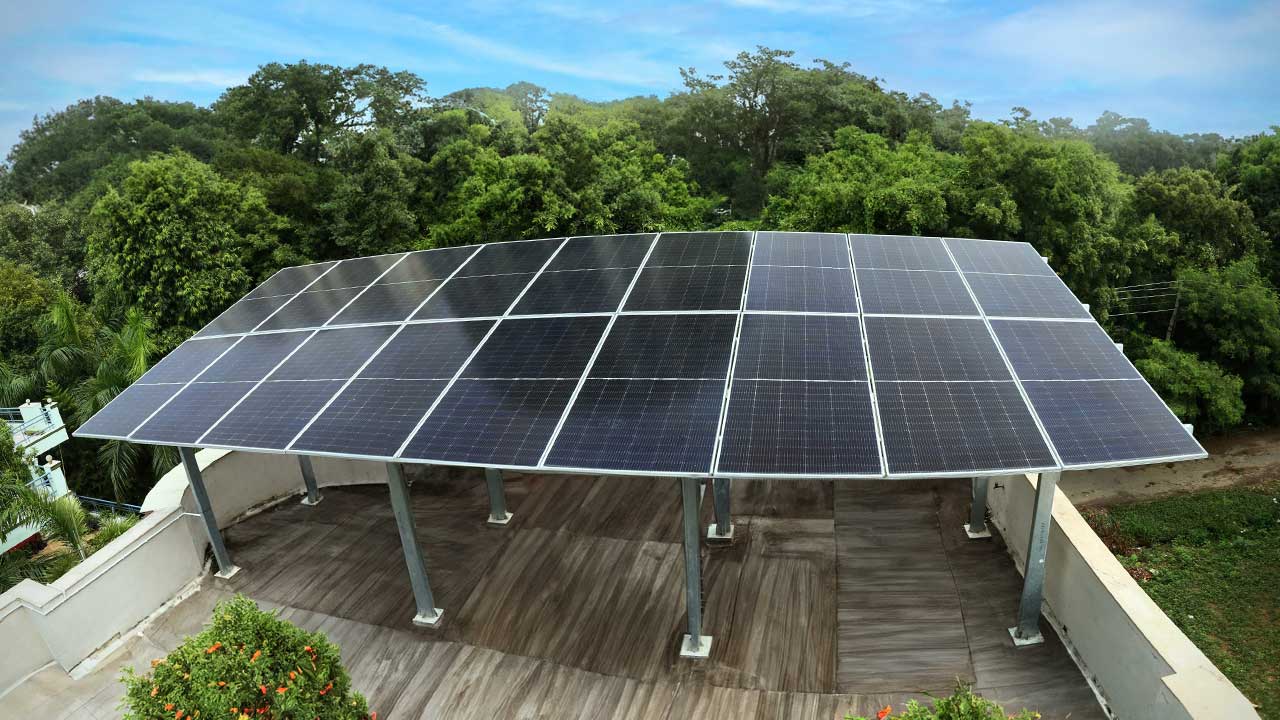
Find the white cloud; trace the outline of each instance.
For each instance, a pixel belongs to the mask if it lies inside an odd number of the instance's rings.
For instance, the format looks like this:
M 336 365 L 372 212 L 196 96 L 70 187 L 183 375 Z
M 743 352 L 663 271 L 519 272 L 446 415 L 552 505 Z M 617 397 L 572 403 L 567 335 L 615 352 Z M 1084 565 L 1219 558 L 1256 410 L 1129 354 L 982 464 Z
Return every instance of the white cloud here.
M 1280 32 L 1280 7 L 1266 3 L 1236 13 L 1219 6 L 1202 8 L 1183 2 L 1110 2 L 1092 0 L 1082 3 L 1057 2 L 1018 12 L 980 30 L 970 41 L 970 48 L 980 54 L 1017 63 L 1049 80 L 1071 79 L 1108 85 L 1124 82 L 1146 83 L 1164 80 L 1221 80 L 1230 74 L 1277 61 L 1276 37 Z
M 133 79 L 139 82 L 184 85 L 208 85 L 220 88 L 225 88 L 241 84 L 247 79 L 250 73 L 245 71 L 223 70 L 210 69 L 206 70 L 170 70 L 141 69 L 134 74 Z

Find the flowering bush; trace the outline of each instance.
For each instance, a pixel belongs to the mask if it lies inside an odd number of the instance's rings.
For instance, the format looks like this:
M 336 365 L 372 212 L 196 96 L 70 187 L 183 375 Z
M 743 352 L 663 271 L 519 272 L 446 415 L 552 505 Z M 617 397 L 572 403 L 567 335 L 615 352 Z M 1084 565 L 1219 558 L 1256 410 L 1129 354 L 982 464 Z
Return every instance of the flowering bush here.
M 886 706 L 875 715 L 876 720 L 1039 720 L 1041 714 L 1023 709 L 1020 713 L 1007 715 L 999 705 L 975 694 L 970 686 L 960 683 L 953 694 L 944 698 L 935 698 L 931 708 L 927 708 L 914 700 L 908 702 L 901 714 L 894 714 L 892 706 Z M 867 718 L 850 716 L 845 720 L 870 720 Z
M 340 663 L 339 648 L 319 633 L 309 633 L 260 609 L 248 598 L 237 596 L 216 605 L 211 625 L 199 634 L 189 637 L 165 659 L 153 660 L 151 674 L 139 675 L 127 669 L 122 681 L 126 684 L 126 720 L 215 718 L 237 720 L 376 720 L 376 713 L 370 717 L 365 698 L 351 688 L 349 676 Z

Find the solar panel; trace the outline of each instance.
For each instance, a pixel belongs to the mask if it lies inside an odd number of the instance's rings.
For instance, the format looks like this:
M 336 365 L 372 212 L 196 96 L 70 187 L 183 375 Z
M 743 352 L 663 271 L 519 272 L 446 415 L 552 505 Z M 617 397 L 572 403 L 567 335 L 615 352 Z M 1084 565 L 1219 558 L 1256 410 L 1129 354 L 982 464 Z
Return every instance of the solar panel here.
M 614 474 L 762 477 L 892 477 L 984 475 L 1150 462 L 1201 456 L 1204 452 L 1037 253 L 1024 243 L 821 233 L 713 232 L 551 239 L 412 252 L 290 268 L 277 273 L 183 344 L 76 431 L 76 435 L 151 443 L 324 454 L 382 460 Z

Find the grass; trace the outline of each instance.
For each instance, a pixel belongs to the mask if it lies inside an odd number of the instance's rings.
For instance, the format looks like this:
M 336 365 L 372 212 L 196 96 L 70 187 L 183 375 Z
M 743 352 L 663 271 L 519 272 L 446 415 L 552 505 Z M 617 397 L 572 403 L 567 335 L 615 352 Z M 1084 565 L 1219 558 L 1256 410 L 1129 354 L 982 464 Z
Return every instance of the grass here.
M 1260 485 L 1196 493 L 1090 511 L 1085 517 L 1129 571 L 1170 618 L 1258 708 L 1263 718 L 1280 720 L 1280 481 L 1271 481 Z

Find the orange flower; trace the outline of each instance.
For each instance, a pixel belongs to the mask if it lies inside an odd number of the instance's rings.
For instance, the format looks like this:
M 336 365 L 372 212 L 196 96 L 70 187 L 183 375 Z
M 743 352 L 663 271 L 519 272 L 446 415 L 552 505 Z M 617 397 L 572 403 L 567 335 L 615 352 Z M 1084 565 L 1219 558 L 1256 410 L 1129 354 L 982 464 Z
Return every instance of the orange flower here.
M 255 650 L 255 651 L 252 656 L 250 662 L 252 663 L 256 661 L 260 656 L 261 654 L 261 650 Z
M 322 696 L 326 694 L 333 687 L 333 683 L 330 682 L 318 693 Z
M 278 687 L 276 690 L 278 695 L 279 694 L 283 694 L 287 691 L 287 687 Z
M 267 689 L 265 685 L 260 685 L 260 689 L 262 694 L 265 695 L 267 694 Z
M 222 647 L 222 642 L 215 642 L 213 645 L 206 649 L 206 654 L 211 654 L 216 651 Z
M 879 711 L 876 716 L 877 720 L 884 720 L 892 711 L 891 706 L 887 705 Z
M 151 697 L 155 697 L 158 693 L 159 689 L 158 686 L 154 686 L 150 694 Z
M 237 707 L 231 707 L 230 710 L 231 714 L 238 714 L 239 712 L 239 708 Z
M 175 720 L 179 720 L 181 719 L 183 715 L 183 711 L 179 709 L 179 710 L 176 711 L 175 716 Z
M 290 671 L 289 674 L 290 680 L 292 680 L 296 679 L 297 673 L 294 671 Z
M 224 687 L 226 684 L 226 682 L 224 681 L 218 681 L 217 685 L 220 687 Z
M 167 703 L 164 707 L 165 711 L 173 710 L 174 706 L 174 703 Z

